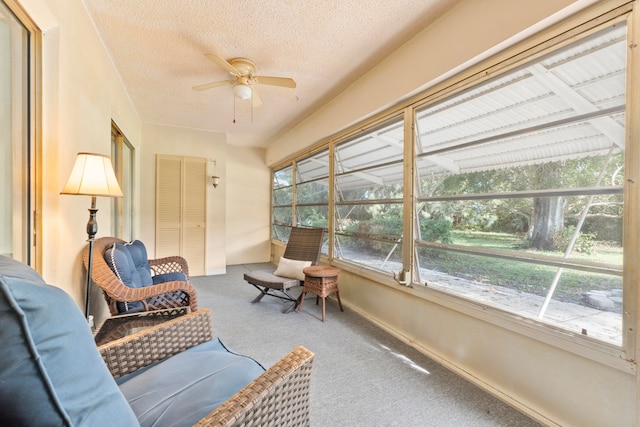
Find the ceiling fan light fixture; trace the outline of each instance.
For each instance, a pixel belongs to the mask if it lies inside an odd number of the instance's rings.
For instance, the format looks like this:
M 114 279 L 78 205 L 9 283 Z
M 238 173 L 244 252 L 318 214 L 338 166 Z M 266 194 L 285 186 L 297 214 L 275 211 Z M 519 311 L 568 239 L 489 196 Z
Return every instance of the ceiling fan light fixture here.
M 234 94 L 238 97 L 243 100 L 247 100 L 251 98 L 252 94 L 252 89 L 248 85 L 242 84 L 237 84 L 234 88 Z

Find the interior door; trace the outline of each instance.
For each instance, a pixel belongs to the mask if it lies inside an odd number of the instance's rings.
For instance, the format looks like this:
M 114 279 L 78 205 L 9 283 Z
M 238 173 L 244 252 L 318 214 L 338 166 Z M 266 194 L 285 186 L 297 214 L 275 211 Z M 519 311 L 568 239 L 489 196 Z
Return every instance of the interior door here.
M 191 275 L 204 275 L 206 270 L 206 159 L 179 156 L 157 155 L 156 192 L 156 257 L 163 257 L 177 255 L 183 256 L 188 262 Z

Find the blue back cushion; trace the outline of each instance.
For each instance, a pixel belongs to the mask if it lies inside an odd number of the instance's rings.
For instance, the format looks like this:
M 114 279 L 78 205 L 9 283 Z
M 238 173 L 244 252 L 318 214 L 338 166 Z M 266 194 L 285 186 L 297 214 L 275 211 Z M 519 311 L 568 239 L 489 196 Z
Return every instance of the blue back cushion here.
M 149 286 L 153 283 L 151 276 L 146 249 L 143 243 L 137 239 L 127 244 L 115 243 L 105 251 L 104 256 L 106 262 L 119 279 L 123 283 L 127 286 L 134 288 Z
M 151 275 L 146 248 L 140 240 L 135 240 L 127 244 L 115 243 L 104 251 L 104 258 L 109 267 L 116 275 L 122 283 L 129 287 L 135 288 L 139 288 L 152 285 L 154 283 Z M 130 313 L 143 311 L 145 306 L 140 302 L 117 302 L 118 313 Z
M 139 425 L 137 419 L 121 393 L 98 352 L 86 320 L 73 300 L 61 289 L 45 284 L 41 277 L 29 267 L 7 257 L 0 256 L 0 409 L 0 425 L 85 425 L 90 426 Z

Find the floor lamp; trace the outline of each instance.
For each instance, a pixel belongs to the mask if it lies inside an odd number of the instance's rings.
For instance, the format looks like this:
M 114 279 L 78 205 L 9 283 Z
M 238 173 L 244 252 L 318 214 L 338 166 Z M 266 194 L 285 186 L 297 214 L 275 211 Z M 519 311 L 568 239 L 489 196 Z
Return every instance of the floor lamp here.
M 104 155 L 82 152 L 77 154 L 76 160 L 68 180 L 60 194 L 80 195 L 91 196 L 91 205 L 89 209 L 89 220 L 86 228 L 89 246 L 87 268 L 85 304 L 85 316 L 90 322 L 90 299 L 92 280 L 93 247 L 98 228 L 96 217 L 97 212 L 96 203 L 96 197 L 100 196 L 109 197 L 123 197 L 122 192 L 115 176 L 110 158 Z

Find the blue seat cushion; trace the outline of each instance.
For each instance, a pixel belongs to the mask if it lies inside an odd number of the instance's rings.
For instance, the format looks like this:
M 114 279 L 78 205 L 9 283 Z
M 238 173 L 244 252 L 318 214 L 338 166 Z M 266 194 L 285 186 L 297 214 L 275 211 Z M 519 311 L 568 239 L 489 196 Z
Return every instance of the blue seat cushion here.
M 47 285 L 33 269 L 10 258 L 0 256 L 0 344 L 0 425 L 39 426 L 43 425 L 132 426 L 138 425 L 138 421 L 100 356 L 85 318 L 73 300 L 61 289 Z
M 215 339 L 178 354 L 166 360 L 118 379 L 120 389 L 132 408 L 142 426 L 192 426 L 264 372 L 264 368 L 256 361 L 248 357 L 239 355 L 229 351 L 219 339 Z
M 186 282 L 187 278 L 185 274 L 181 272 L 172 272 L 168 273 L 164 273 L 152 276 L 153 285 L 173 281 L 179 281 Z M 116 305 L 118 309 L 118 313 L 123 314 L 129 314 L 144 311 L 144 307 L 142 303 L 138 301 L 133 302 L 117 302 Z
M 156 275 L 152 277 L 153 284 L 157 284 L 162 283 L 173 281 L 179 281 L 186 282 L 187 278 L 185 274 L 181 272 L 170 272 L 168 273 L 164 273 Z

